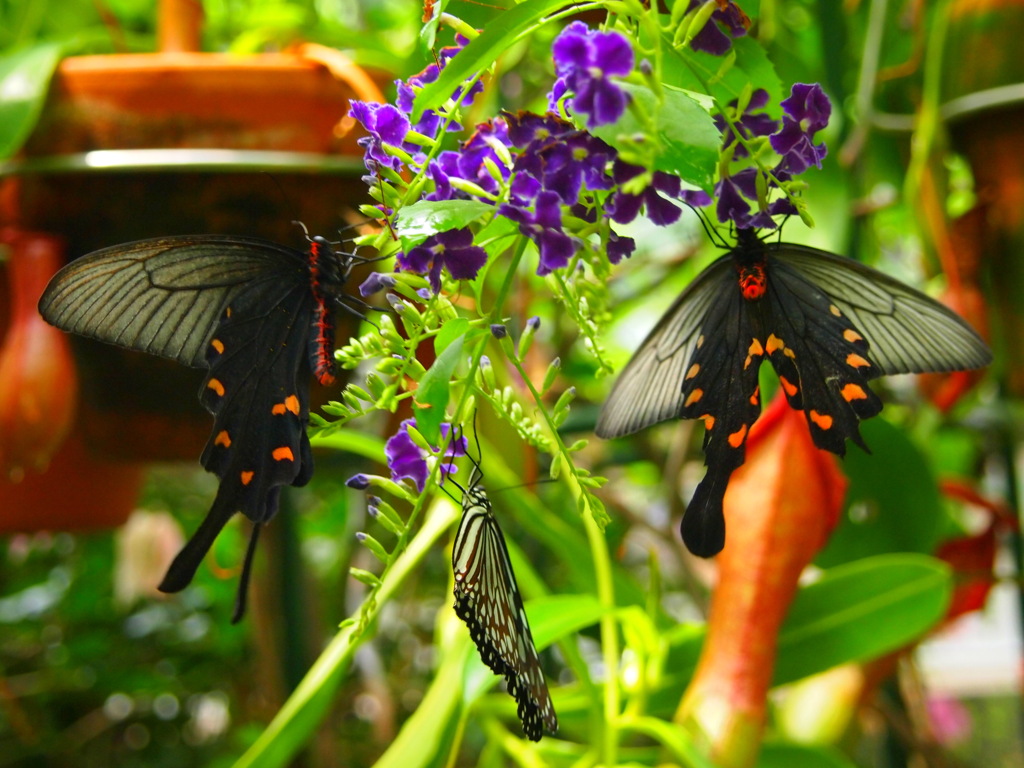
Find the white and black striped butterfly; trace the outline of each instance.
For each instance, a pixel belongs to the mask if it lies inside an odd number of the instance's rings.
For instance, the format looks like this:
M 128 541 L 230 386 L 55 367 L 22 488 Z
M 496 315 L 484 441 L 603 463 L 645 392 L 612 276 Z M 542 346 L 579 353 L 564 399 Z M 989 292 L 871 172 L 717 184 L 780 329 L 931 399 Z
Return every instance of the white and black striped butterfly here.
M 517 701 L 517 710 L 525 734 L 530 740 L 539 741 L 544 727 L 551 733 L 557 732 L 558 724 L 503 535 L 481 482 L 483 473 L 475 461 L 467 488 L 457 485 L 462 492 L 462 518 L 457 532 L 453 549 L 455 612 L 466 624 L 484 662 L 494 673 L 505 677 L 508 691 Z
M 760 241 L 755 230 L 738 230 L 738 245 L 699 274 L 660 319 L 620 375 L 598 419 L 596 434 L 611 439 L 671 418 L 702 419 L 705 425 L 704 448 L 707 470 L 682 520 L 683 543 L 695 554 L 709 558 L 724 547 L 726 529 L 721 504 L 730 474 L 744 462 L 747 433 L 761 411 L 757 369 L 767 355 L 792 408 L 803 410 L 815 445 L 843 456 L 847 438 L 866 449 L 859 433 L 859 421 L 877 414 L 883 406 L 867 382 L 882 375 L 982 368 L 992 360 L 991 352 L 977 333 L 954 312 L 909 286 L 853 260 L 808 247 Z

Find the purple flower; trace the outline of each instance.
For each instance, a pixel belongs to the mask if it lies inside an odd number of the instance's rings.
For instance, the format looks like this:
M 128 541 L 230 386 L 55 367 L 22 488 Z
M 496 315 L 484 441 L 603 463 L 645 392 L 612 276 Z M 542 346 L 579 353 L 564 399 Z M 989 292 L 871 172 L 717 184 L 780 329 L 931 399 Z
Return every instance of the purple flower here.
M 384 144 L 401 147 L 411 127 L 407 116 L 392 104 L 379 104 L 352 100 L 349 115 L 360 122 L 368 132 L 369 136 L 359 139 L 358 143 L 364 148 L 365 155 L 364 160 L 366 167 L 374 173 L 378 164 L 397 170 L 401 167 L 401 161 L 396 157 L 389 155 L 384 148 Z
M 359 292 L 361 296 L 365 297 L 394 286 L 396 281 L 391 275 L 376 272 L 372 272 L 359 287 Z
M 610 230 L 606 251 L 609 262 L 613 264 L 618 264 L 622 259 L 631 256 L 636 246 L 634 238 L 619 235 L 613 231 Z
M 781 130 L 769 138 L 773 149 L 784 158 L 779 167 L 792 174 L 800 174 L 812 165 L 820 168 L 827 151 L 825 144 L 814 145 L 812 141 L 814 134 L 827 126 L 831 113 L 830 101 L 818 84 L 798 84 L 793 85 L 790 97 L 780 102 L 785 113 Z
M 441 285 L 440 278 L 442 268 L 446 268 L 451 276 L 456 279 L 473 279 L 486 262 L 487 256 L 483 248 L 473 245 L 473 234 L 467 227 L 456 230 L 449 230 L 430 237 L 420 245 L 413 248 L 406 254 L 399 254 L 397 258 L 398 266 L 403 270 L 427 275 L 434 294 L 439 293 Z
M 397 432 L 386 442 L 385 449 L 386 460 L 391 473 L 391 479 L 397 482 L 407 478 L 412 480 L 419 491 L 423 491 L 429 472 L 426 460 L 427 453 L 414 443 L 408 432 L 408 427 L 416 425 L 415 418 L 403 420 Z M 464 436 L 459 437 L 449 444 L 447 439 L 451 431 L 451 425 L 444 422 L 441 426 L 441 434 L 447 446 L 444 453 L 445 462 L 441 466 L 442 478 L 449 472 L 450 460 L 466 454 L 467 442 Z
M 555 269 L 565 267 L 576 250 L 575 242 L 562 230 L 562 214 L 560 198 L 555 192 L 545 190 L 539 193 L 536 198 L 533 212 L 525 208 L 507 204 L 500 206 L 498 212 L 519 224 L 520 232 L 534 240 L 540 253 L 540 259 L 537 274 L 543 277 Z
M 505 338 L 508 334 L 507 327 L 503 324 L 490 324 L 490 332 L 494 338 L 499 339 Z
M 624 113 L 628 100 L 628 94 L 610 80 L 608 76 L 626 76 L 632 72 L 634 64 L 633 50 L 628 40 L 619 33 L 591 31 L 583 22 L 572 22 L 555 40 L 552 51 L 557 75 L 567 89 L 573 92 L 570 109 L 588 114 L 587 125 L 592 127 L 615 122 Z M 550 98 L 560 87 L 557 82 Z
M 690 43 L 692 50 L 701 51 L 720 56 L 728 52 L 732 46 L 732 39 L 746 35 L 750 22 L 749 17 L 734 3 L 729 0 L 725 0 L 724 5 L 720 1 L 718 9 L 713 12 L 707 23 L 692 39 Z M 703 4 L 703 0 L 691 0 L 687 13 L 691 12 Z M 724 32 L 720 25 L 724 25 L 728 33 Z
M 666 199 L 662 194 L 670 198 L 679 198 L 681 191 L 681 182 L 679 177 L 657 170 L 653 175 L 651 184 L 639 195 L 629 194 L 620 190 L 615 193 L 606 209 L 613 221 L 623 224 L 630 222 L 638 215 L 641 206 L 646 208 L 647 217 L 656 225 L 663 226 L 673 223 L 679 219 L 681 212 L 678 206 Z M 627 164 L 617 160 L 613 168 L 613 178 L 616 184 L 621 185 L 643 172 L 643 167 Z

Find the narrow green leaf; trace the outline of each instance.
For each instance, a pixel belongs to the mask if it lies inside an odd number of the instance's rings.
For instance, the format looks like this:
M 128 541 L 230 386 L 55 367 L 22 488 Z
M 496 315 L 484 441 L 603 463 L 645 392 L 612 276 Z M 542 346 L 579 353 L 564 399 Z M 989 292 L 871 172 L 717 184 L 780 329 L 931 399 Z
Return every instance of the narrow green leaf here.
M 545 16 L 564 7 L 564 0 L 527 0 L 495 18 L 476 39 L 472 40 L 458 55 L 449 61 L 436 81 L 425 86 L 415 99 L 412 123 L 417 122 L 425 110 L 436 108 L 445 102 L 458 86 L 478 72 L 489 68 L 498 57 L 512 46 L 517 39 Z
M 461 359 L 465 335 L 451 341 L 420 380 L 414 399 L 413 409 L 416 419 L 417 430 L 433 445 L 440 446 L 440 425 L 443 420 L 450 393 L 450 381 L 456 367 Z
M 63 46 L 56 43 L 42 43 L 0 57 L 0 160 L 5 160 L 17 152 L 35 127 L 43 108 L 51 79 L 62 54 Z
M 856 768 L 856 764 L 852 762 L 844 755 L 835 748 L 824 746 L 813 746 L 789 743 L 775 742 L 766 742 L 762 747 L 757 764 L 757 768 Z
M 459 317 L 446 322 L 440 329 L 434 340 L 434 348 L 436 356 L 442 354 L 448 347 L 452 343 L 461 337 L 465 336 L 469 329 L 469 321 L 467 318 Z

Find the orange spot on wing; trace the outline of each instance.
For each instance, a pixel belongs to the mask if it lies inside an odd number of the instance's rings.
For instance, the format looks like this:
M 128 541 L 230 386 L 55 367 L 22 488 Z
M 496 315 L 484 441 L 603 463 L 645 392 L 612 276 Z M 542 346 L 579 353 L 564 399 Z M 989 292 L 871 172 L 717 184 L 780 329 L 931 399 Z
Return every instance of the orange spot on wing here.
M 702 333 L 698 338 L 696 342 L 696 348 L 699 349 L 703 346 L 705 339 L 704 335 Z
M 773 334 L 771 334 L 767 340 L 765 348 L 769 355 L 773 354 L 774 352 L 785 348 L 785 343 Z
M 847 356 L 846 361 L 847 365 L 855 368 L 864 367 L 870 367 L 870 361 L 855 353 L 852 353 Z
M 787 347 L 783 350 L 783 354 L 791 359 L 796 359 L 796 352 L 791 348 Z
M 686 380 L 694 378 L 699 372 L 701 367 L 698 363 L 694 363 L 689 369 L 685 377 Z
M 705 430 L 711 430 L 714 425 L 716 420 L 715 417 L 709 414 L 705 414 L 700 417 L 704 422 Z
M 249 485 L 252 480 L 254 476 L 254 471 L 242 471 L 240 474 L 240 479 L 244 487 L 245 486 Z
M 210 343 L 212 347 L 216 350 L 218 354 L 222 354 L 225 348 L 223 343 L 219 339 L 213 338 Z
M 748 349 L 748 356 L 761 356 L 764 352 L 764 348 L 761 343 L 757 338 L 754 338 L 751 343 L 750 347 Z
M 225 393 L 225 389 L 223 385 L 219 380 L 215 378 L 211 378 L 207 384 L 207 388 L 211 389 L 219 396 L 223 396 Z
M 697 402 L 702 398 L 703 394 L 703 390 L 698 388 L 693 390 L 687 398 L 684 404 L 687 407 Z
M 272 415 L 282 415 L 287 412 L 284 403 L 277 403 L 272 406 L 271 411 Z
M 284 399 L 284 404 L 288 411 L 289 411 L 295 415 L 299 415 L 300 411 L 300 404 L 296 395 L 290 395 Z
M 823 430 L 827 430 L 830 429 L 833 423 L 833 417 L 826 414 L 821 414 L 814 410 L 811 410 L 808 415 L 812 422 L 814 423 Z
M 783 376 L 778 377 L 787 396 L 792 397 L 796 395 L 799 390 L 797 386 L 789 381 Z
M 848 383 L 840 391 L 841 396 L 848 402 L 861 399 L 866 399 L 867 396 L 863 388 L 858 385 L 852 383 Z
M 749 401 L 752 405 L 758 405 L 760 401 L 759 398 L 759 386 L 755 388 L 755 389 L 752 395 L 750 396 Z
M 273 450 L 272 456 L 275 460 L 280 461 L 285 460 L 294 461 L 294 456 L 290 447 L 286 446 L 282 446 Z
M 848 342 L 853 343 L 864 340 L 863 338 L 859 333 L 852 329 L 846 329 L 843 333 L 843 338 Z
M 741 446 L 745 440 L 747 433 L 747 426 L 743 425 L 741 428 L 728 436 L 728 441 L 732 447 L 737 448 Z
M 838 307 L 833 304 L 829 304 L 829 310 L 831 314 L 839 318 L 842 314 Z
M 215 445 L 222 446 L 226 448 L 230 447 L 232 442 L 229 434 L 227 430 L 221 430 L 216 436 L 214 441 Z

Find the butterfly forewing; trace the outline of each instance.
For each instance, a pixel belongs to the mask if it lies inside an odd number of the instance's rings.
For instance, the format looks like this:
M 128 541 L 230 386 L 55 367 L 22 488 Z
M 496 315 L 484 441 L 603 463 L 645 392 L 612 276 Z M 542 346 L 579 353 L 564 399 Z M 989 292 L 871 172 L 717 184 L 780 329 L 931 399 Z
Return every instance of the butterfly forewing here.
M 551 732 L 557 731 L 557 720 L 502 533 L 483 489 L 474 482 L 463 497 L 463 514 L 453 548 L 453 568 L 455 576 L 455 612 L 466 624 L 485 664 L 494 672 L 505 677 L 509 692 L 515 697 L 524 732 L 532 741 L 540 740 L 544 726 Z
M 66 331 L 175 360 L 193 367 L 204 367 L 206 345 L 223 309 L 233 295 L 253 279 L 277 275 L 283 280 L 301 278 L 302 265 L 296 251 L 261 240 L 207 235 L 151 239 L 103 249 L 69 263 L 51 282 L 39 303 L 40 314 L 49 322 Z
M 690 366 L 690 359 L 695 350 L 706 314 L 729 284 L 735 284 L 729 279 L 733 272 L 730 257 L 724 256 L 713 263 L 689 285 L 652 330 L 619 376 L 600 413 L 595 431 L 601 437 L 612 438 L 631 434 L 656 423 L 680 416 L 683 401 L 681 397 L 683 378 Z
M 924 294 L 880 272 L 851 259 L 808 247 L 782 243 L 765 246 L 775 257 L 791 266 L 820 288 L 847 317 L 869 344 L 872 359 L 883 374 L 938 372 L 982 368 L 992 361 L 991 351 L 977 333 L 956 313 Z

